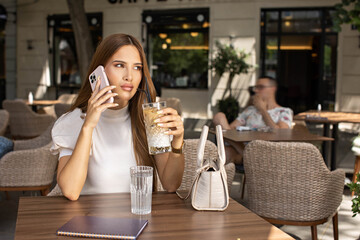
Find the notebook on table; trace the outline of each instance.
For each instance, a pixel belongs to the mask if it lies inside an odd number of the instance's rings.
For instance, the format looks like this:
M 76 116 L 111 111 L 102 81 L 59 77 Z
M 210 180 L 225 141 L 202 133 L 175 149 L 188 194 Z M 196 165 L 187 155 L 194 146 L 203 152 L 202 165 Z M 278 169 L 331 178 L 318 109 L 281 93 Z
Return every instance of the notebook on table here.
M 96 238 L 119 239 L 136 239 L 146 226 L 147 226 L 148 222 L 147 220 L 134 219 L 130 218 L 106 218 L 91 216 L 78 216 L 74 217 L 61 227 L 57 230 L 56 234 L 61 236 L 82 237 Z

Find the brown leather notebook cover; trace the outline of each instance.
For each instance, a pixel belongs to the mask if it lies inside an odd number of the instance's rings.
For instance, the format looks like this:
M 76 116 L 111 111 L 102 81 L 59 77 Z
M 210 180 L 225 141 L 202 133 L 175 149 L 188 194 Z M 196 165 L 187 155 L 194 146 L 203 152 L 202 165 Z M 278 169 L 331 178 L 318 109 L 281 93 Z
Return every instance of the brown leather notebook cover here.
M 136 239 L 142 231 L 148 224 L 148 220 L 144 220 L 128 218 L 106 218 L 91 216 L 78 216 L 73 218 L 57 230 L 56 234 L 61 236 L 82 237 L 97 238 L 120 239 Z

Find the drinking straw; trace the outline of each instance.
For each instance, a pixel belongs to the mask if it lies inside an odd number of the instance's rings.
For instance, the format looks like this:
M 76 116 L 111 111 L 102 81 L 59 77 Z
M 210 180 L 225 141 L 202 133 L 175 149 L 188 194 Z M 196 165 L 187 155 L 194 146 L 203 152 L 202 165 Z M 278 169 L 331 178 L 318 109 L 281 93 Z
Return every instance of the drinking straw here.
M 147 78 L 145 75 L 145 81 L 146 89 L 145 93 L 147 97 L 148 103 L 152 102 L 151 101 L 149 90 L 148 81 L 147 82 Z

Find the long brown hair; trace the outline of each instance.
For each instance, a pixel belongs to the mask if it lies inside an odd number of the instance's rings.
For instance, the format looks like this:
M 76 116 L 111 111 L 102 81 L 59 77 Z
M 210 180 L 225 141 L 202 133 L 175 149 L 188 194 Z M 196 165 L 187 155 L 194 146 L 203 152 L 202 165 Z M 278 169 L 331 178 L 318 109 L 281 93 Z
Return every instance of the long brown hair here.
M 144 51 L 139 41 L 133 36 L 125 34 L 114 34 L 105 38 L 98 46 L 90 64 L 87 75 L 87 79 L 84 79 L 83 84 L 80 90 L 77 98 L 69 111 L 73 111 L 74 109 L 79 108 L 84 112 L 86 112 L 89 98 L 91 97 L 92 92 L 90 84 L 88 80 L 89 75 L 100 65 L 105 66 L 108 61 L 117 50 L 124 46 L 129 45 L 134 46 L 139 52 L 143 66 L 142 79 L 139 85 L 138 89 L 146 90 L 145 77 L 147 78 L 149 89 L 149 93 L 151 97 L 151 101 L 154 102 L 156 97 L 154 85 L 151 79 Z M 154 159 L 150 154 L 149 156 L 144 122 L 144 118 L 142 112 L 142 105 L 146 97 L 143 91 L 137 91 L 136 93 L 129 102 L 129 109 L 131 120 L 132 135 L 133 139 L 134 152 L 137 164 L 138 165 L 154 166 Z

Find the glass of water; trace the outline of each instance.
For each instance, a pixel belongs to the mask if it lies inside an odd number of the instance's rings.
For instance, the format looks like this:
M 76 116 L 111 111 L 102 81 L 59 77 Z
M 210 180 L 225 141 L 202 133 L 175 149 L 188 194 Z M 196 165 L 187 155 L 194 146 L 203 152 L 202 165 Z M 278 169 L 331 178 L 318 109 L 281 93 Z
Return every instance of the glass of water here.
M 134 166 L 130 168 L 131 181 L 130 185 L 131 197 L 131 213 L 141 215 L 151 213 L 152 196 L 153 182 L 153 168 L 148 166 Z

